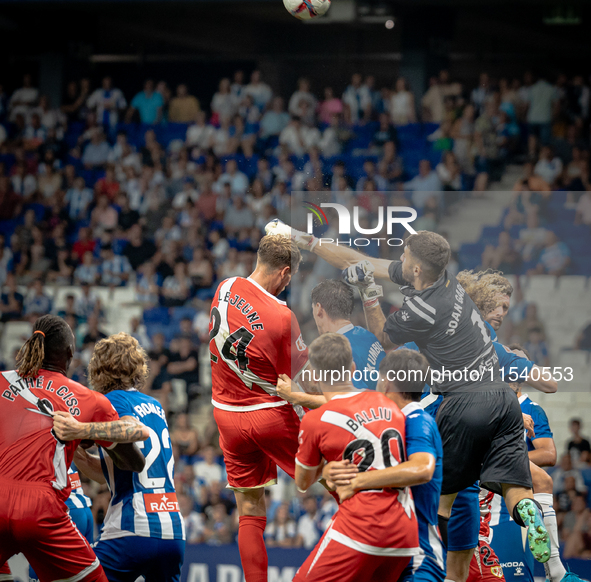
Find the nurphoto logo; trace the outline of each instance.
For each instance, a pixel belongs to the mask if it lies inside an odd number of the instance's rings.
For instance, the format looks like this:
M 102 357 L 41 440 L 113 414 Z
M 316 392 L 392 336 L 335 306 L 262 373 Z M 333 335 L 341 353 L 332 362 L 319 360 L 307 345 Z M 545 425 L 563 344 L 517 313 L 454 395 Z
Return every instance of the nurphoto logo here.
M 366 228 L 360 219 L 360 209 L 362 214 L 366 211 L 359 206 L 353 206 L 353 216 L 348 208 L 342 204 L 329 202 L 323 202 L 319 205 L 304 201 L 303 206 L 308 210 L 306 227 L 308 234 L 313 234 L 315 220 L 318 226 L 328 226 L 328 219 L 323 209 L 334 209 L 338 217 L 338 235 L 351 235 L 351 233 L 362 235 L 377 235 L 384 232 L 384 226 L 389 237 L 393 234 L 394 225 L 401 224 L 410 234 L 416 234 L 416 230 L 410 225 L 417 217 L 417 213 L 414 208 L 402 206 L 378 206 L 377 211 L 377 221 L 373 226 Z M 347 246 L 368 246 L 374 242 L 379 246 L 383 241 L 389 246 L 402 246 L 405 242 L 400 238 L 372 237 L 360 237 L 352 239 L 319 238 L 319 244 L 330 243 Z

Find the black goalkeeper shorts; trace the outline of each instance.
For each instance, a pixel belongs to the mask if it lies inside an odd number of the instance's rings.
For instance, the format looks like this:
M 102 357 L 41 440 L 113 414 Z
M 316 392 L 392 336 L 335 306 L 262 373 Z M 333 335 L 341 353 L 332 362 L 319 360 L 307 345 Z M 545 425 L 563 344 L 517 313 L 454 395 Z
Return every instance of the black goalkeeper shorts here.
M 460 392 L 448 395 L 444 398 L 436 417 L 443 444 L 443 473 L 442 494 L 450 494 L 458 492 L 480 480 L 480 486 L 502 495 L 502 483 L 532 488 L 532 484 L 528 453 L 524 437 L 525 431 L 521 409 L 515 393 L 505 384 L 496 383 L 491 385 L 491 391 Z

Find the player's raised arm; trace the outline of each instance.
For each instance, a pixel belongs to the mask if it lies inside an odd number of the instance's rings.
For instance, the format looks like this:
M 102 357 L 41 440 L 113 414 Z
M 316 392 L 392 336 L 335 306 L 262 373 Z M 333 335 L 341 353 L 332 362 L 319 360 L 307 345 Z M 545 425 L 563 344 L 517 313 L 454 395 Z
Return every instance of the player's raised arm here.
M 375 284 L 375 273 L 372 263 L 365 259 L 358 263 L 354 264 L 343 271 L 343 278 L 347 283 L 356 287 L 359 291 L 361 297 L 368 330 L 375 335 L 382 345 L 385 351 L 397 347 L 390 339 L 385 330 L 386 318 L 379 303 L 379 299 L 383 294 L 382 286 Z
M 508 347 L 503 346 L 506 351 L 512 352 L 515 356 L 511 364 L 518 369 L 518 373 L 522 378 L 525 374 L 525 383 L 530 386 L 544 393 L 553 393 L 557 392 L 558 386 L 557 382 L 553 379 L 549 369 L 538 366 L 529 360 L 526 354 L 520 346 L 515 343 Z M 505 374 L 510 373 L 506 369 Z
M 313 235 L 308 234 L 293 228 L 275 219 L 266 225 L 265 230 L 267 234 L 277 234 L 291 237 L 295 241 L 299 248 L 313 252 L 330 264 L 340 269 L 344 269 L 364 260 L 370 261 L 374 269 L 374 274 L 376 278 L 389 279 L 389 267 L 392 261 L 385 259 L 377 259 L 366 255 L 349 247 L 337 245 L 328 241 L 318 239 Z
M 374 269 L 374 277 L 381 279 L 389 279 L 389 269 L 390 265 L 393 261 L 386 259 L 381 259 L 367 256 L 360 252 L 349 247 L 341 246 L 328 242 L 322 242 L 322 244 L 317 244 L 312 251 L 330 264 L 338 268 L 343 269 L 350 267 L 363 260 L 369 261 Z

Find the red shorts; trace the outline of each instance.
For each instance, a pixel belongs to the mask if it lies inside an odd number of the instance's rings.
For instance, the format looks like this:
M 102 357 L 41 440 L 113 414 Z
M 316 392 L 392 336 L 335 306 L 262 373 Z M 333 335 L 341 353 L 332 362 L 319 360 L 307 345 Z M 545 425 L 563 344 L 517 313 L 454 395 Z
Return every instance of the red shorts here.
M 220 445 L 222 449 L 226 466 L 229 487 L 237 489 L 261 487 L 274 484 L 277 478 L 277 465 L 293 478 L 295 474 L 295 458 L 298 448 L 298 439 L 300 420 L 290 404 L 279 407 L 245 412 L 231 412 L 214 407 L 214 416 L 220 432 Z
M 397 582 L 403 571 L 410 562 L 410 557 L 386 556 L 379 556 L 362 553 L 330 538 L 331 529 L 329 528 L 322 537 L 314 549 L 300 568 L 292 582 Z
M 469 575 L 466 582 L 497 582 L 505 580 L 499 560 L 491 546 L 485 542 L 480 541 L 478 546 L 475 550 L 470 563 Z
M 22 552 L 42 582 L 74 579 L 78 582 L 108 582 L 101 565 L 86 539 L 82 536 L 69 517 L 64 503 L 58 499 L 52 489 L 39 483 L 8 482 L 1 480 L 0 485 L 0 496 L 2 500 L 0 507 L 0 564 L 4 564 L 13 555 Z
M 12 576 L 11 571 L 7 563 L 4 563 L 4 564 L 0 566 L 0 582 L 9 581 L 13 581 L 14 579 Z

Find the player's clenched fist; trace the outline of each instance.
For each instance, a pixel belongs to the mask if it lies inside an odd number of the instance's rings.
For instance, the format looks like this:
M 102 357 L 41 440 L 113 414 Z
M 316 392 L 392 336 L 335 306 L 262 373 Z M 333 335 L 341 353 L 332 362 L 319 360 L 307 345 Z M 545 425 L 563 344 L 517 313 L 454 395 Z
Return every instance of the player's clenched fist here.
M 534 422 L 531 416 L 527 414 L 523 413 L 522 413 L 525 429 L 526 427 L 527 434 L 530 439 L 535 437 Z
M 318 242 L 318 240 L 314 235 L 308 234 L 293 228 L 278 219 L 274 219 L 265 226 L 265 233 L 268 235 L 278 235 L 291 238 L 296 243 L 298 247 L 305 250 L 312 251 Z
M 60 411 L 56 411 L 53 416 L 53 429 L 57 437 L 62 441 L 69 441 L 76 440 L 85 436 L 83 433 L 82 429 L 84 425 L 76 420 L 72 415 L 67 412 Z
M 342 275 L 344 280 L 349 284 L 357 287 L 360 293 L 363 302 L 366 307 L 376 303 L 379 297 L 383 295 L 382 286 L 376 284 L 374 276 L 374 267 L 369 260 L 365 259 L 343 270 Z
M 291 385 L 291 379 L 285 374 L 279 374 L 276 388 L 277 390 L 277 395 L 288 402 L 293 403 Z

